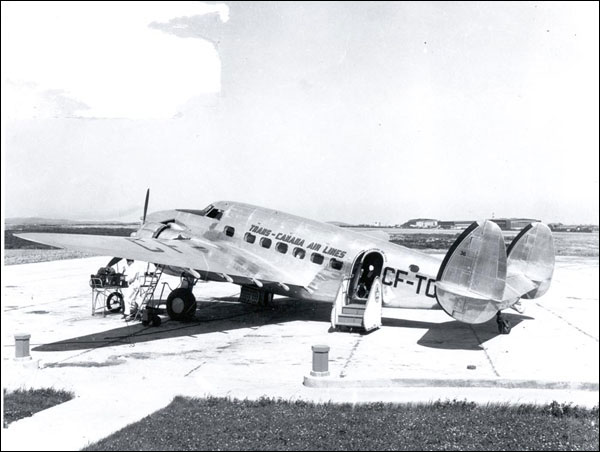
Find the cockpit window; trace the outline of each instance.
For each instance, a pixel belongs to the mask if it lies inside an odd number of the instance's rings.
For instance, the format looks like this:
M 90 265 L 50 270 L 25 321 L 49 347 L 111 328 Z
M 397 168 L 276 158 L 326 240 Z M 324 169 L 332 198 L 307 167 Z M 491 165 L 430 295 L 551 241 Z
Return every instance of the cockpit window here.
M 223 214 L 222 210 L 215 208 L 212 204 L 201 210 L 187 209 L 176 209 L 180 212 L 188 213 L 200 216 L 205 216 L 219 220 Z
M 212 209 L 207 212 L 206 216 L 210 218 L 215 218 L 213 219 L 219 220 L 221 219 L 223 214 L 223 210 L 218 209 L 214 207 Z

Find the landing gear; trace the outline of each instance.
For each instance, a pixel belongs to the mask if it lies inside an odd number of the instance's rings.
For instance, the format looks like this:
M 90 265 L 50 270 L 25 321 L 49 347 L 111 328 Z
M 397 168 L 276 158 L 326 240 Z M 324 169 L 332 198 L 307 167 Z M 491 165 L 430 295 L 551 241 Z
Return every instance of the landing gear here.
M 511 330 L 511 325 L 509 321 L 503 317 L 501 311 L 498 311 L 496 315 L 496 319 L 498 327 L 498 332 L 501 334 L 509 334 Z
M 167 310 L 170 319 L 175 320 L 191 320 L 195 315 L 197 304 L 191 289 L 187 288 L 179 288 L 172 291 L 168 297 L 166 302 Z

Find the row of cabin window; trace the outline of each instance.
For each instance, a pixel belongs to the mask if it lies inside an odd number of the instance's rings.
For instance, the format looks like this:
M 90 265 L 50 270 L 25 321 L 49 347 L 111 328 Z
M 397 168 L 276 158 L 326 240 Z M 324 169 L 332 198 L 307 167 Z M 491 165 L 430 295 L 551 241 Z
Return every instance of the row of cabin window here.
M 324 256 L 313 251 L 310 258 L 311 262 L 320 265 L 324 262 Z M 306 251 L 302 248 L 296 246 L 293 250 L 293 257 L 300 259 L 305 259 Z M 272 239 L 262 236 L 259 242 L 261 247 L 268 249 L 272 246 Z M 281 242 L 277 242 L 275 249 L 282 254 L 286 254 L 288 250 L 288 244 Z M 330 261 L 330 267 L 336 270 L 341 270 L 343 267 L 343 262 L 333 258 Z M 248 243 L 253 244 L 256 240 L 256 235 L 249 233 L 245 233 L 244 240 Z M 226 226 L 224 229 L 225 234 L 230 237 L 233 237 L 235 232 L 234 228 L 230 226 Z

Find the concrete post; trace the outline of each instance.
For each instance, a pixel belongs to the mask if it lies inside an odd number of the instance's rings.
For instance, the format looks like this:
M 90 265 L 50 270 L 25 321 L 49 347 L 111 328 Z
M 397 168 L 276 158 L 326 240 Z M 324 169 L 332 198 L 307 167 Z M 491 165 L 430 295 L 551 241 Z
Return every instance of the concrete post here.
M 30 334 L 23 333 L 19 333 L 14 335 L 15 339 L 15 358 L 19 360 L 27 360 L 31 358 L 29 351 L 29 346 Z
M 330 347 L 326 345 L 315 345 L 311 347 L 313 352 L 312 367 L 311 376 L 320 377 L 331 375 L 328 370 L 328 355 Z

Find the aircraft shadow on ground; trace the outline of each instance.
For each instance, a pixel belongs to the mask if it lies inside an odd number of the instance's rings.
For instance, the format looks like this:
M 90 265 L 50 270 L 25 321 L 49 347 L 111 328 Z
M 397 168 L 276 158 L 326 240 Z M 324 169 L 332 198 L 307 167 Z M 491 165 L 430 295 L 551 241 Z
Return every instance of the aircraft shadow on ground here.
M 330 322 L 331 305 L 327 303 L 298 300 L 286 298 L 277 299 L 271 306 L 266 307 L 237 303 L 237 298 L 226 297 L 199 303 L 195 319 L 188 322 L 171 321 L 164 315 L 162 325 L 158 327 L 144 326 L 137 321 L 109 330 L 37 346 L 32 351 L 69 351 L 93 349 L 111 346 L 132 344 L 178 337 L 199 335 L 294 321 L 317 321 L 326 323 Z M 467 325 L 453 320 L 443 323 L 439 323 L 383 318 L 384 327 L 394 327 L 428 329 L 423 337 L 418 341 L 419 345 L 433 348 L 479 350 L 482 343 L 498 335 L 495 320 L 481 325 Z M 529 317 L 507 314 L 506 317 L 514 326 Z
M 213 301 L 205 302 L 199 301 L 194 321 L 181 322 L 169 320 L 166 315 L 162 316 L 163 321 L 160 327 L 144 326 L 138 321 L 127 324 L 123 321 L 122 326 L 109 330 L 41 345 L 31 349 L 35 351 L 69 351 L 91 349 L 119 345 L 128 345 L 177 337 L 192 336 L 224 331 L 295 321 L 329 321 L 331 305 L 327 303 L 311 302 L 289 299 L 278 299 L 270 306 L 257 306 L 239 303 L 230 303 L 237 298 L 226 297 Z
M 481 345 L 490 340 L 500 335 L 495 318 L 495 316 L 492 320 L 478 325 L 472 325 L 452 320 L 440 323 L 384 318 L 382 325 L 406 328 L 412 328 L 427 329 L 427 332 L 416 342 L 422 346 L 432 348 L 455 350 L 481 350 Z M 509 314 L 503 313 L 504 318 L 508 320 L 513 327 L 515 327 L 524 320 L 531 320 L 534 318 L 518 314 Z

